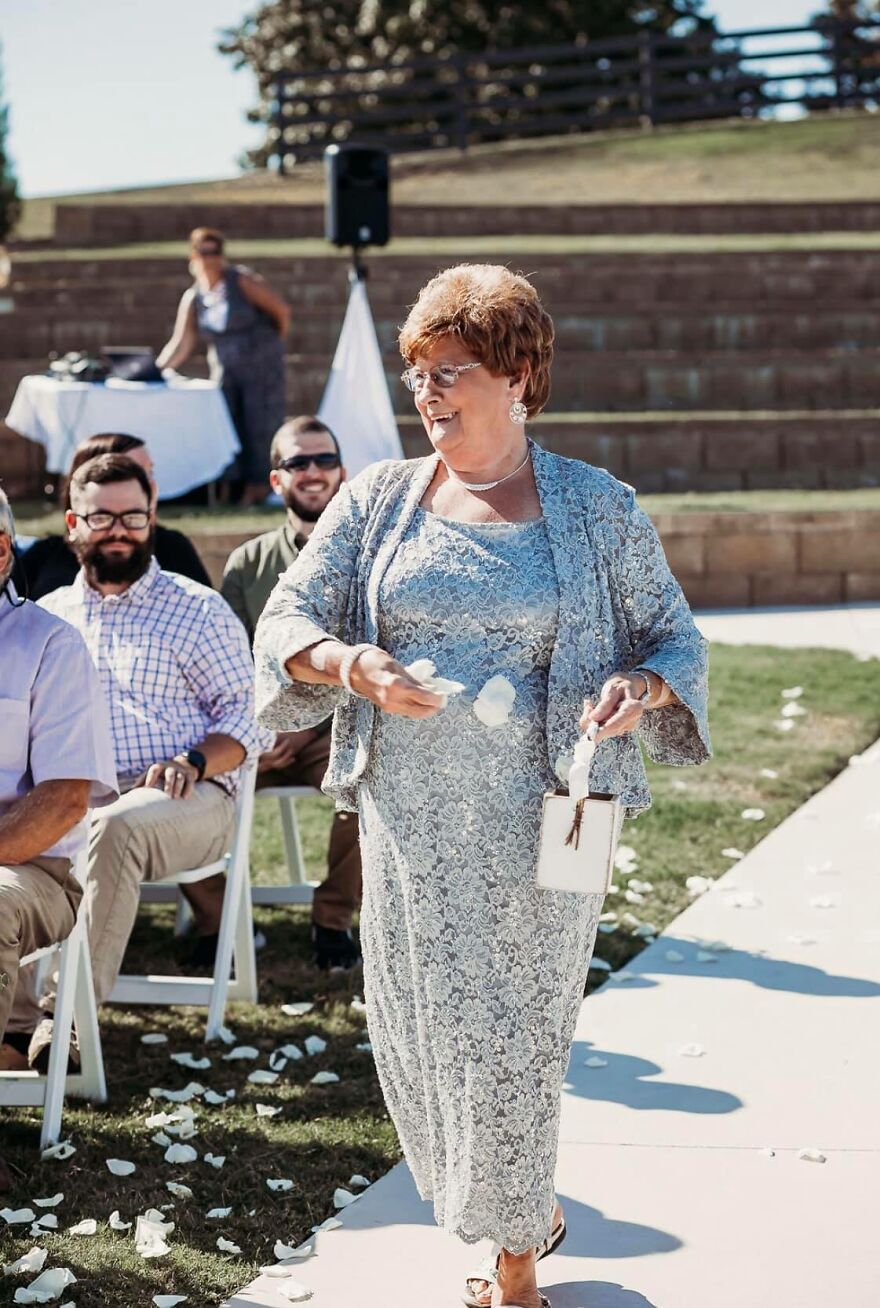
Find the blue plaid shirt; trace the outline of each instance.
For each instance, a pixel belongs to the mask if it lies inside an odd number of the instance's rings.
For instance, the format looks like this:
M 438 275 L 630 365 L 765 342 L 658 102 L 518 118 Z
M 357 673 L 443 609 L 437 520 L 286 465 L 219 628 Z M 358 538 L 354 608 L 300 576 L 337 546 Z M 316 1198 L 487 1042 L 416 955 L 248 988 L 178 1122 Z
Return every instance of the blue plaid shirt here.
M 229 735 L 254 756 L 275 738 L 257 726 L 254 714 L 254 670 L 246 633 L 234 613 L 216 592 L 179 574 L 162 571 L 154 558 L 147 572 L 123 593 L 104 597 L 86 583 L 82 569 L 73 583 L 39 600 L 40 605 L 81 631 L 97 669 L 109 710 L 116 765 L 123 790 L 153 763 L 198 746 L 210 732 Z M 238 770 L 212 778 L 231 794 L 238 792 Z

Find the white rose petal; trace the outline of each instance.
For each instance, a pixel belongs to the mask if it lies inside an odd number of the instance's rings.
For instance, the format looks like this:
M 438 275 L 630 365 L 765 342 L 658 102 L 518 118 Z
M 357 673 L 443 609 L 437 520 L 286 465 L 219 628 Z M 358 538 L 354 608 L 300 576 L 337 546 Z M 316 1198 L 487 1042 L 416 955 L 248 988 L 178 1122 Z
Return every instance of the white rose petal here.
M 159 1131 L 150 1137 L 151 1142 L 165 1148 L 171 1146 L 173 1142 L 170 1136 L 163 1131 Z
M 249 1083 L 258 1084 L 272 1085 L 276 1083 L 278 1079 L 278 1073 L 276 1072 L 263 1069 L 256 1069 L 246 1077 Z
M 160 1045 L 168 1042 L 168 1037 L 165 1033 L 152 1032 L 141 1035 L 140 1042 L 145 1045 Z
M 204 1155 L 204 1162 L 219 1170 L 225 1164 L 226 1158 L 225 1156 L 219 1156 L 209 1152 Z
M 645 923 L 641 923 L 632 930 L 631 935 L 635 938 L 649 939 L 655 937 L 658 932 L 658 928 L 652 923 L 649 922 Z
M 126 1222 L 121 1219 L 119 1210 L 114 1210 L 111 1214 L 108 1220 L 108 1226 L 115 1231 L 126 1231 L 132 1228 L 132 1222 Z
M 837 901 L 831 896 L 822 895 L 812 897 L 809 902 L 811 907 L 822 909 L 834 909 L 837 905 Z
M 257 1103 L 255 1106 L 256 1113 L 258 1117 L 266 1118 L 273 1117 L 281 1113 L 282 1109 L 280 1106 L 273 1106 L 261 1103 Z
M 726 904 L 731 907 L 748 909 L 760 907 L 763 903 L 762 899 L 755 892 L 748 890 L 731 889 L 730 891 L 725 891 L 724 896 Z
M 309 1035 L 304 1042 L 306 1052 L 310 1055 L 315 1055 L 324 1051 L 327 1049 L 327 1042 L 317 1035 Z
M 206 1217 L 209 1219 L 220 1219 L 228 1217 L 232 1213 L 233 1209 L 231 1205 L 228 1207 L 217 1207 L 210 1209 L 206 1212 Z
M 189 1082 L 185 1087 L 179 1090 L 170 1090 L 157 1087 L 152 1087 L 149 1092 L 151 1098 L 162 1099 L 175 1103 L 185 1103 L 204 1094 L 206 1089 L 200 1082 Z
M 211 1061 L 209 1057 L 196 1058 L 189 1052 L 182 1053 L 172 1053 L 170 1057 L 172 1061 L 190 1070 L 204 1070 L 211 1067 Z
M 609 980 L 618 983 L 626 983 L 635 980 L 635 974 L 624 969 L 620 969 L 609 973 Z
M 13 1262 L 3 1266 L 3 1275 L 15 1275 L 27 1272 L 28 1273 L 41 1272 L 49 1252 L 45 1247 L 33 1246 L 28 1252 Z
M 436 667 L 432 660 L 423 657 L 406 666 L 406 670 L 422 687 L 445 697 L 458 694 L 465 689 L 465 684 L 436 675 Z
M 271 1071 L 278 1073 L 283 1072 L 287 1065 L 288 1059 L 281 1054 L 279 1050 L 275 1050 L 269 1056 L 269 1067 Z
M 136 1170 L 136 1165 L 132 1162 L 124 1160 L 112 1158 L 105 1159 L 107 1168 L 113 1175 L 122 1177 L 132 1175 Z
M 191 1145 L 175 1143 L 170 1146 L 165 1152 L 164 1157 L 166 1162 L 173 1164 L 184 1164 L 193 1162 L 198 1159 L 198 1153 Z
M 227 1103 L 229 1099 L 234 1097 L 235 1092 L 225 1094 L 221 1094 L 209 1088 L 204 1094 L 203 1099 L 205 1103 L 214 1106 L 221 1105 Z
M 33 1199 L 32 1202 L 35 1206 L 42 1208 L 49 1208 L 57 1206 L 63 1199 L 63 1193 L 60 1192 L 50 1197 Z
M 47 1147 L 41 1151 L 41 1160 L 52 1160 L 64 1161 L 73 1155 L 77 1151 L 70 1141 L 64 1141 Z
M 615 933 L 618 929 L 617 923 L 607 922 L 605 923 L 599 923 L 597 928 L 600 933 L 609 935 Z
M 627 889 L 624 893 L 624 897 L 627 902 L 635 904 L 639 904 L 644 903 L 644 895 L 630 889 Z
M 275 1052 L 276 1055 L 282 1056 L 287 1060 L 296 1061 L 304 1058 L 303 1052 L 297 1045 L 288 1043 L 278 1048 Z
M 596 1069 L 603 1068 L 608 1066 L 608 1060 L 602 1058 L 597 1055 L 592 1055 L 585 1060 L 583 1065 L 587 1067 Z
M 817 943 L 816 937 L 809 935 L 808 934 L 791 934 L 786 937 L 786 941 L 792 943 L 805 946 L 812 945 Z
M 741 813 L 741 818 L 748 821 L 761 821 L 766 817 L 764 810 L 757 808 L 746 808 Z
M 648 881 L 642 881 L 631 877 L 628 883 L 629 888 L 639 893 L 648 893 L 652 892 L 654 888 L 652 883 Z
M 781 690 L 781 697 L 790 700 L 795 700 L 801 697 L 803 693 L 803 687 L 798 686 L 797 686 Z
M 222 1055 L 223 1060 L 227 1061 L 248 1060 L 252 1060 L 260 1057 L 260 1051 L 255 1047 L 247 1045 L 240 1045 L 232 1049 L 229 1053 Z
M 695 1058 L 704 1056 L 706 1051 L 702 1046 L 696 1043 L 690 1043 L 681 1047 L 677 1052 L 682 1056 Z
M 735 847 L 728 847 L 721 850 L 721 856 L 734 860 L 738 860 L 745 857 L 744 853 Z
M 777 771 L 767 768 L 762 768 L 760 771 L 760 776 L 767 779 L 777 779 L 779 775 Z
M 240 1246 L 222 1236 L 216 1240 L 216 1246 L 218 1250 L 235 1255 L 240 1255 L 242 1252 Z
M 570 773 L 574 762 L 573 755 L 561 753 L 557 758 L 554 765 L 554 770 L 555 774 L 563 786 L 567 787 L 569 782 Z
M 51 1268 L 46 1270 L 26 1287 L 22 1286 L 16 1289 L 13 1302 L 17 1304 L 43 1304 L 59 1298 L 64 1289 L 75 1283 L 77 1279 L 69 1268 Z
M 826 1156 L 817 1148 L 805 1148 L 798 1151 L 797 1158 L 800 1160 L 821 1163 L 825 1163 L 827 1160 Z
M 341 1209 L 347 1206 L 356 1200 L 358 1196 L 343 1188 L 338 1188 L 334 1191 L 333 1198 L 333 1204 L 336 1209 Z
M 356 1044 L 355 1049 L 358 1051 L 372 1053 L 372 1045 L 368 1042 Z
M 353 1187 L 362 1188 L 368 1187 L 371 1183 L 367 1178 L 359 1174 L 354 1174 L 350 1179 L 348 1184 Z
M 589 966 L 590 970 L 597 970 L 607 972 L 611 972 L 611 964 L 605 960 L 599 957 L 593 956 L 590 961 Z
M 312 1245 L 305 1246 L 301 1251 L 291 1246 L 286 1245 L 280 1240 L 276 1240 L 273 1250 L 274 1257 L 282 1262 L 289 1260 L 302 1258 L 308 1256 L 312 1251 Z
M 713 880 L 709 877 L 693 875 L 686 878 L 685 887 L 690 897 L 694 898 L 710 890 L 713 884 Z
M 314 1007 L 314 1003 L 309 1001 L 298 1001 L 300 1002 L 289 1003 L 281 1005 L 281 1010 L 285 1015 L 292 1016 L 302 1016 L 312 1011 Z
M 340 1079 L 338 1075 L 331 1071 L 320 1071 L 311 1078 L 311 1084 L 319 1085 L 339 1083 Z
M 774 721 L 774 727 L 779 731 L 784 733 L 793 730 L 795 723 L 792 719 L 781 718 Z
M 354 996 L 351 1001 L 350 1007 L 354 1013 L 355 1012 L 365 1014 L 367 1010 L 367 1007 L 364 1000 L 359 996 Z
M 158 1308 L 173 1308 L 177 1305 L 188 1301 L 187 1296 L 168 1294 L 155 1294 L 152 1299 L 152 1303 Z
M 505 676 L 498 674 L 487 681 L 478 694 L 473 704 L 473 712 L 484 725 L 491 728 L 500 726 L 508 721 L 516 696 L 516 690 Z
M 665 960 L 672 963 L 680 963 L 685 961 L 685 956 L 678 951 L 670 949 L 664 953 Z
M 775 1157 L 775 1150 L 769 1147 L 761 1147 L 758 1151 L 762 1156 L 769 1157 Z
M 97 1232 L 97 1219 L 85 1219 L 73 1226 L 68 1228 L 68 1234 L 80 1236 L 94 1236 Z
M 312 1228 L 312 1232 L 329 1231 L 340 1227 L 344 1224 L 337 1217 L 329 1217 L 322 1223 Z
M 45 1213 L 36 1219 L 33 1230 L 34 1228 L 38 1231 L 57 1229 L 59 1222 L 58 1216 L 54 1213 Z
M 192 1189 L 187 1185 L 173 1181 L 166 1181 L 165 1185 L 169 1192 L 176 1197 L 183 1198 L 190 1198 L 194 1195 Z
M 711 952 L 704 950 L 698 950 L 696 957 L 697 962 L 704 963 L 712 963 L 717 962 L 717 955 Z
M 807 714 L 807 710 L 800 704 L 796 702 L 789 702 L 781 710 L 780 715 L 782 719 L 786 719 L 804 716 Z
M 311 1298 L 314 1292 L 303 1284 L 291 1279 L 282 1282 L 279 1286 L 277 1292 L 281 1297 L 286 1299 L 291 1302 L 298 1302 L 305 1301 Z
M 23 1208 L 15 1210 L 5 1206 L 0 1212 L 0 1216 L 8 1225 L 21 1224 L 28 1224 L 36 1220 L 36 1215 L 32 1208 Z
M 267 1178 L 266 1184 L 269 1189 L 275 1192 L 285 1192 L 290 1191 L 295 1186 L 292 1180 L 284 1178 Z

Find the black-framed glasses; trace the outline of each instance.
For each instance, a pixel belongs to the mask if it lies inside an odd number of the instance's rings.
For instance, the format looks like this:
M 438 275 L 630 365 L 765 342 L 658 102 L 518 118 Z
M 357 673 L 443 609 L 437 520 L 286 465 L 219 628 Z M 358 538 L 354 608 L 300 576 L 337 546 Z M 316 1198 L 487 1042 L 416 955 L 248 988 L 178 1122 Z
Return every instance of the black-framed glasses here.
M 92 531 L 103 531 L 111 529 L 117 521 L 128 530 L 137 531 L 145 529 L 150 523 L 150 512 L 145 510 L 130 510 L 119 513 L 114 513 L 107 511 L 96 511 L 86 514 L 73 514 L 76 518 L 85 522 Z
M 301 455 L 291 456 L 283 460 L 277 465 L 279 469 L 291 472 L 299 472 L 304 471 L 312 464 L 322 470 L 331 470 L 339 468 L 341 464 L 339 454 L 328 452 L 311 455 Z
M 400 378 L 411 392 L 416 392 L 428 377 L 433 384 L 442 389 L 447 389 L 455 385 L 461 373 L 483 366 L 480 362 L 472 362 L 467 364 L 459 365 L 448 363 L 442 363 L 428 370 L 424 370 L 413 367 L 406 368 Z

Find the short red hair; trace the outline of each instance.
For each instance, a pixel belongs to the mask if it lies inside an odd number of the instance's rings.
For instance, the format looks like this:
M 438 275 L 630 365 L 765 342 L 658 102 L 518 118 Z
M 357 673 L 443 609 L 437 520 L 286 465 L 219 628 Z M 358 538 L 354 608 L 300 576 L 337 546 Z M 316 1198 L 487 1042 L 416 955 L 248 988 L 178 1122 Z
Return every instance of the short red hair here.
M 412 364 L 445 337 L 455 337 L 495 376 L 513 376 L 524 361 L 529 364 L 530 376 L 523 398 L 530 418 L 539 414 L 548 402 L 555 330 L 550 316 L 543 307 L 534 286 L 525 278 L 500 265 L 461 264 L 440 272 L 423 287 L 399 334 L 399 348 L 407 364 Z

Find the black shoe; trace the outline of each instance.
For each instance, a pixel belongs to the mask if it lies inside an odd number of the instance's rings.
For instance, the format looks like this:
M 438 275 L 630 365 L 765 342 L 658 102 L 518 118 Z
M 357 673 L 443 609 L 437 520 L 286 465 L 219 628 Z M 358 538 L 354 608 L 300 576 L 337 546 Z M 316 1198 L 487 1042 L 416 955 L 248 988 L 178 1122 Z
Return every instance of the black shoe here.
M 197 936 L 194 945 L 187 958 L 188 966 L 213 969 L 216 959 L 216 953 L 219 941 L 219 933 Z M 261 950 L 266 945 L 266 938 L 263 933 L 254 927 L 254 945 L 255 951 Z
M 325 928 L 313 922 L 311 930 L 311 938 L 314 949 L 313 962 L 320 970 L 348 970 L 354 967 L 360 962 L 361 956 L 359 948 L 350 931 Z

